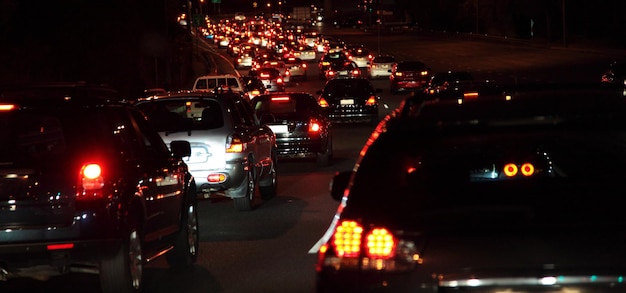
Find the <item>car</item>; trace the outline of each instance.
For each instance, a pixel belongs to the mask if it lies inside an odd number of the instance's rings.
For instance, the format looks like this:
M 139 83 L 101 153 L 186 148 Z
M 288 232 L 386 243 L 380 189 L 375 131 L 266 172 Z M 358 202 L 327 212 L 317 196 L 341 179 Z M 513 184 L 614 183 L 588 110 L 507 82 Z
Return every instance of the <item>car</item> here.
M 325 71 L 330 67 L 332 63 L 345 62 L 350 61 L 346 55 L 343 51 L 330 51 L 330 52 L 323 54 L 321 58 L 319 59 L 318 63 L 319 75 L 320 79 L 325 79 Z
M 305 92 L 287 92 L 283 93 L 272 93 L 258 96 L 251 101 L 252 106 L 261 123 L 269 126 L 276 135 L 277 151 L 279 159 L 315 158 L 318 166 L 328 166 L 333 154 L 332 137 L 332 126 L 324 111 L 319 105 L 315 97 Z
M 243 79 L 246 91 L 246 95 L 245 96 L 250 100 L 255 97 L 261 94 L 264 94 L 268 92 L 266 87 L 258 76 L 259 75 L 254 75 L 243 76 L 242 79 Z M 250 71 L 254 73 L 256 71 Z
M 23 278 L 45 280 L 70 273 L 94 273 L 99 275 L 101 291 L 106 293 L 123 292 L 139 292 L 144 284 L 143 267 L 162 255 L 172 268 L 185 268 L 195 263 L 199 252 L 199 233 L 195 182 L 183 159 L 191 154 L 190 143 L 184 140 L 172 141 L 168 147 L 145 118 L 114 89 L 105 85 L 80 82 L 45 83 L 8 85 L 0 88 L 0 131 L 3 139 L 0 147 L 0 280 Z
M 392 66 L 390 77 L 390 89 L 393 94 L 397 94 L 406 91 L 410 91 L 423 90 L 427 85 L 431 76 L 431 69 L 422 62 L 420 61 L 399 61 Z
M 461 103 L 454 100 L 424 100 L 420 95 L 410 96 L 378 125 L 363 147 L 353 169 L 336 173 L 331 182 L 331 196 L 340 203 L 336 215 L 319 244 L 315 292 L 623 292 L 626 288 L 622 280 L 626 267 L 623 231 L 626 215 L 619 203 L 626 170 L 620 168 L 626 160 L 626 148 L 620 139 L 626 132 L 626 104 L 620 87 L 603 87 L 598 84 L 530 84 L 506 86 L 502 92 Z
M 362 77 L 361 70 L 358 66 L 355 61 L 347 61 L 343 62 L 333 62 L 325 72 L 325 76 L 326 80 L 339 77 Z
M 308 67 L 307 62 L 304 61 L 299 58 L 293 57 L 289 57 L 284 60 L 286 66 L 290 73 L 291 79 L 296 79 L 307 80 L 307 69 Z
M 374 79 L 381 78 L 381 77 L 385 78 L 389 78 L 391 74 L 391 70 L 396 62 L 395 58 L 393 56 L 385 55 L 381 55 L 374 57 L 371 61 L 368 66 L 368 74 L 369 78 Z
M 260 79 L 265 86 L 268 92 L 281 92 L 285 91 L 286 86 L 283 77 L 278 69 L 270 67 L 264 67 L 266 68 L 261 68 L 253 71 L 256 76 Z
M 198 197 L 203 199 L 224 197 L 232 199 L 236 211 L 248 211 L 254 208 L 256 190 L 258 189 L 262 200 L 271 199 L 277 192 L 277 162 L 276 137 L 269 127 L 260 124 L 256 117 L 248 99 L 234 93 L 215 93 L 200 91 L 182 91 L 177 93 L 139 101 L 134 105 L 147 116 L 166 143 L 183 139 L 190 141 L 192 155 L 184 160 L 195 179 Z
M 359 68 L 367 68 L 369 64 L 373 58 L 373 56 L 368 49 L 361 46 L 356 47 L 352 48 L 348 51 L 348 56 L 350 60 L 356 62 Z
M 283 81 L 286 85 L 290 83 L 291 79 L 291 73 L 289 67 L 290 66 L 287 66 L 285 61 L 281 60 L 274 60 L 272 61 L 265 61 L 261 66 L 261 68 L 273 68 L 277 69 L 282 77 Z
M 291 52 L 292 55 L 305 61 L 310 62 L 315 61 L 317 57 L 317 52 L 314 47 L 306 45 L 298 45 L 300 46 L 295 46 Z
M 253 61 L 255 57 L 253 51 L 249 51 L 251 52 L 242 52 L 237 55 L 235 59 L 234 65 L 236 69 L 249 68 L 251 68 L 253 64 Z
M 609 66 L 606 72 L 602 73 L 601 82 L 603 83 L 614 84 L 618 84 L 626 87 L 626 62 L 620 61 L 613 61 Z
M 214 74 L 208 75 L 198 76 L 195 80 L 191 91 L 210 91 L 208 92 L 223 91 L 232 92 L 244 95 L 246 89 L 243 81 L 240 74 Z
M 450 71 L 438 72 L 433 74 L 430 79 L 425 89 L 426 93 L 436 93 L 448 91 L 453 90 L 466 84 L 472 84 L 475 80 L 472 73 L 468 71 Z
M 318 104 L 325 108 L 328 116 L 331 122 L 344 123 L 367 123 L 376 124 L 379 120 L 379 104 L 380 96 L 378 95 L 382 90 L 374 87 L 369 79 L 362 77 L 339 77 L 327 81 L 323 89 L 317 92 L 318 96 Z

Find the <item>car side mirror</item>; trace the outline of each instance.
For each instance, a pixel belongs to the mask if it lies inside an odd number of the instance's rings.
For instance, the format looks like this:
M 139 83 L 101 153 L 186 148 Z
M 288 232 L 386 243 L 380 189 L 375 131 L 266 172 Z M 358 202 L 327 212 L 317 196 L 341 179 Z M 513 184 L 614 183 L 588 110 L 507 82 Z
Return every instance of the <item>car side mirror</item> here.
M 173 157 L 178 158 L 189 157 L 191 154 L 191 149 L 189 141 L 183 140 L 175 140 L 170 142 L 170 149 Z
M 337 201 L 341 201 L 343 197 L 344 192 L 348 185 L 353 171 L 343 171 L 341 172 L 337 172 L 332 179 L 330 185 L 330 193 L 332 198 Z

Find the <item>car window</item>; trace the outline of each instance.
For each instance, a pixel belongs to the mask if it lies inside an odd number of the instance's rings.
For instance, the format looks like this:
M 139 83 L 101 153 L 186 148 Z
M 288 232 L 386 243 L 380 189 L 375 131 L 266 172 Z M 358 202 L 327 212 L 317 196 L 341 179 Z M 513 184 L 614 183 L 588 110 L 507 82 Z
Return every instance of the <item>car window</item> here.
M 165 100 L 154 101 L 138 104 L 137 108 L 141 110 L 147 117 L 151 124 L 159 131 L 201 130 L 220 128 L 224 125 L 224 118 L 221 111 L 221 107 L 219 103 L 212 99 L 195 100 L 181 99 Z
M 359 95 L 362 94 L 368 94 L 372 92 L 372 87 L 367 80 L 355 79 L 343 79 L 341 80 L 332 80 L 326 85 L 325 92 L 328 94 L 336 96 L 343 96 L 349 94 Z
M 413 71 L 422 70 L 426 67 L 425 66 L 423 63 L 419 62 L 402 62 L 397 64 L 397 70 L 408 71 Z
M 392 57 L 375 57 L 373 61 L 373 62 L 378 63 L 392 63 L 396 60 Z

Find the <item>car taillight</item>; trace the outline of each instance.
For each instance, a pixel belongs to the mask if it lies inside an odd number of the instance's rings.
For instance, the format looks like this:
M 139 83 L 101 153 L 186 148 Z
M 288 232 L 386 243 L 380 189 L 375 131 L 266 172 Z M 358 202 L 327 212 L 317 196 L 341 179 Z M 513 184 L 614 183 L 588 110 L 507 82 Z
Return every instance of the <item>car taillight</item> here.
M 535 168 L 533 164 L 531 163 L 525 163 L 518 167 L 518 165 L 514 163 L 509 163 L 504 166 L 503 170 L 504 174 L 508 177 L 512 177 L 517 175 L 520 173 L 524 176 L 532 176 L 535 172 Z
M 360 76 L 360 70 L 356 69 L 352 71 L 352 75 L 358 76 L 359 74 Z
M 102 169 L 100 165 L 95 163 L 90 163 L 82 166 L 79 175 L 79 180 L 76 195 L 77 200 L 90 200 L 101 199 L 104 195 L 103 190 L 104 184 L 104 180 L 102 176 Z
M 282 84 L 283 83 L 283 79 L 282 78 L 278 78 L 277 81 L 277 83 Z
M 376 104 L 377 102 L 377 101 L 376 97 L 372 95 L 373 96 L 370 96 L 366 102 L 366 105 L 371 106 Z
M 311 120 L 309 123 L 309 132 L 318 133 L 321 129 L 322 128 L 320 123 L 316 120 Z
M 307 65 L 303 63 L 302 66 L 304 68 L 308 67 L 307 66 Z
M 323 98 L 319 98 L 318 103 L 321 107 L 325 107 L 323 108 L 329 107 L 329 105 L 327 101 Z
M 424 76 L 428 75 L 428 71 L 422 71 L 421 70 L 420 75 Z
M 336 252 L 337 256 L 344 257 L 354 257 L 360 254 L 361 247 L 361 243 L 363 228 L 360 224 L 354 221 L 344 221 L 338 226 L 337 226 L 333 235 L 332 245 Z
M 16 105 L 12 104 L 0 104 L 0 111 L 9 111 L 13 110 L 17 108 Z
M 344 220 L 336 227 L 331 244 L 334 249 L 337 256 L 342 257 L 355 257 L 360 256 L 362 251 L 368 258 L 387 259 L 395 256 L 397 241 L 393 235 L 388 229 L 380 227 L 372 229 L 365 234 L 365 237 L 363 237 L 365 230 L 360 223 L 350 220 Z
M 286 70 L 285 73 L 286 76 L 289 76 L 290 75 L 290 71 L 288 70 Z
M 383 228 L 377 228 L 370 231 L 366 236 L 365 241 L 366 255 L 372 258 L 382 258 L 384 259 L 393 257 L 395 253 L 396 242 L 395 238 L 387 229 Z
M 401 72 L 395 72 L 395 76 L 401 77 L 402 75 L 403 77 L 403 73 Z
M 335 74 L 335 72 L 333 71 L 329 71 L 328 70 L 327 75 L 332 76 L 336 75 Z
M 226 152 L 229 153 L 239 153 L 243 152 L 246 148 L 246 145 L 241 138 L 235 136 L 231 136 L 227 139 L 226 146 Z

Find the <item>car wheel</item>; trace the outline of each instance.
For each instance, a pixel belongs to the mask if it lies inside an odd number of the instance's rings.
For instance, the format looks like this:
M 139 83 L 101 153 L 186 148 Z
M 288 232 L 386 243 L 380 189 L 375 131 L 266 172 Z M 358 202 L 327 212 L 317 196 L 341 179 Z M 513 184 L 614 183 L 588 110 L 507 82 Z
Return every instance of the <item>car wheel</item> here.
M 277 156 L 273 155 L 272 162 L 273 162 L 272 166 L 272 170 L 270 172 L 266 177 L 259 181 L 259 189 L 261 196 L 262 200 L 267 200 L 272 198 L 276 196 L 277 190 L 277 169 L 276 171 L 277 163 L 276 157 Z
M 316 156 L 316 160 L 317 166 L 321 167 L 330 165 L 330 161 L 332 157 L 332 138 L 329 137 L 326 147 L 323 151 L 317 153 Z
M 168 263 L 172 268 L 179 269 L 190 265 L 196 262 L 199 249 L 199 233 L 197 208 L 196 193 L 192 192 L 194 194 L 189 194 L 189 198 L 190 202 L 185 209 L 182 216 L 183 219 L 181 227 L 183 228 L 179 231 L 173 250 L 168 253 L 166 257 Z
M 240 197 L 234 197 L 233 199 L 234 205 L 236 210 L 241 211 L 248 211 L 252 209 L 252 199 L 254 194 L 255 188 L 254 173 L 254 168 L 252 164 L 250 164 L 247 169 L 247 174 L 245 182 L 246 186 L 244 188 L 244 196 Z
M 131 293 L 140 292 L 142 288 L 143 274 L 143 267 L 142 246 L 140 232 L 137 225 L 133 225 L 127 234 L 126 238 L 114 255 L 105 257 L 100 262 L 100 279 L 102 292 L 107 293 Z

